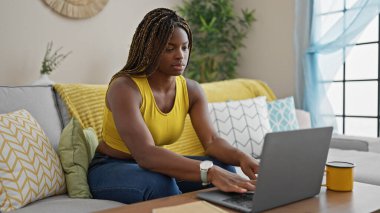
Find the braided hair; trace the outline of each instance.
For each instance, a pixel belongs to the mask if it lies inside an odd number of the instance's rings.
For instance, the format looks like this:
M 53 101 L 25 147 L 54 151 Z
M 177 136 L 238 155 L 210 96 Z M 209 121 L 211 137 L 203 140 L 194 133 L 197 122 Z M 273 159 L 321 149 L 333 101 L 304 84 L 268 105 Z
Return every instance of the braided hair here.
M 147 13 L 136 29 L 129 52 L 127 63 L 123 68 L 112 77 L 111 81 L 118 77 L 123 76 L 145 77 L 150 75 L 157 69 L 160 55 L 164 50 L 171 37 L 175 27 L 181 27 L 187 34 L 189 41 L 189 53 L 191 52 L 192 44 L 192 33 L 188 24 L 184 19 L 176 14 L 176 12 L 166 8 L 158 8 Z

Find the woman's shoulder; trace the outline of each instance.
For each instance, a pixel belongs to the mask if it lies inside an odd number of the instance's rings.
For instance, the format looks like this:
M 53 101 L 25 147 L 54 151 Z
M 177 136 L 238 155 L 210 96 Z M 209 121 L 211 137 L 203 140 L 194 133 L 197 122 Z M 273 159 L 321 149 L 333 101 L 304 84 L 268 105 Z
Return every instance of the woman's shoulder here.
M 205 99 L 205 95 L 202 88 L 198 82 L 194 80 L 186 78 L 186 82 L 187 86 L 188 94 L 190 105 L 191 106 L 200 99 Z
M 138 100 L 139 103 L 141 99 L 141 97 L 140 92 L 137 85 L 136 84 L 132 78 L 128 76 L 120 76 L 113 80 L 112 81 L 109 85 L 107 92 L 107 98 L 116 99 L 114 100 L 124 97 L 130 100 Z
M 109 91 L 118 90 L 138 90 L 137 86 L 132 77 L 128 76 L 122 76 L 115 78 L 109 85 Z
M 188 78 L 182 77 L 185 79 L 187 87 L 189 88 L 187 89 L 192 89 L 199 88 L 200 86 L 198 82 L 194 80 Z

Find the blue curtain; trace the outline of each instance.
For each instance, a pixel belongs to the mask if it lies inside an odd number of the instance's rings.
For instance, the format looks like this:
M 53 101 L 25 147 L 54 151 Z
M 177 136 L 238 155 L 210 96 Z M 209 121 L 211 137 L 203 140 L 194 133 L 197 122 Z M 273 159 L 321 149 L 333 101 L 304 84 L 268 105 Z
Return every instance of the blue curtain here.
M 296 66 L 297 85 L 296 106 L 310 112 L 313 127 L 326 126 L 336 126 L 334 113 L 327 97 L 326 91 L 334 77 L 348 55 L 351 44 L 355 43 L 361 33 L 365 28 L 380 12 L 380 0 L 296 0 L 295 32 L 294 41 L 297 65 Z M 340 10 L 340 13 L 332 13 L 332 21 L 328 22 L 322 20 L 331 12 Z M 343 55 L 343 48 L 347 49 Z

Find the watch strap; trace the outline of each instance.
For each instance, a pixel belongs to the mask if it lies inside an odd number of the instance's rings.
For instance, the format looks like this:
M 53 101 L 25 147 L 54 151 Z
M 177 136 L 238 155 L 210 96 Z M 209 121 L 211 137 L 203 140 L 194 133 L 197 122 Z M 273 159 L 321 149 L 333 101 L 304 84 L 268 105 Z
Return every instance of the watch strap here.
M 202 184 L 202 186 L 206 186 L 210 184 L 208 181 L 208 169 L 202 169 L 201 168 L 200 173 Z

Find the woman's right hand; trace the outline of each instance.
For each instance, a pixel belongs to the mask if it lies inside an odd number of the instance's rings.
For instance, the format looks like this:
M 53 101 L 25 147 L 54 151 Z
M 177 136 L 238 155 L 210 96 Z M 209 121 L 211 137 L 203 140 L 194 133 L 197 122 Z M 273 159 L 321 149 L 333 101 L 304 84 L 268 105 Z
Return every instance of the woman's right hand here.
M 248 191 L 251 191 L 256 189 L 255 184 L 256 184 L 256 180 L 249 180 L 242 177 L 234 173 L 232 173 L 219 167 L 215 165 L 208 171 L 208 178 L 211 183 L 220 190 L 225 192 L 229 192 L 244 193 Z

